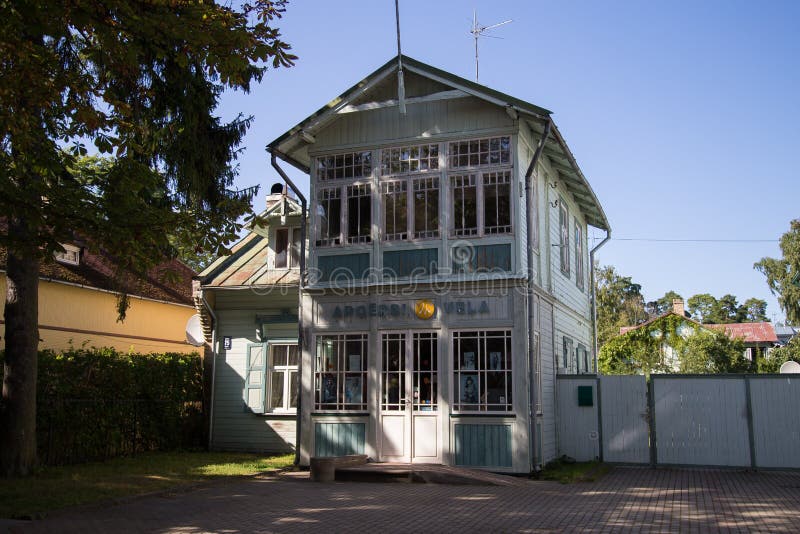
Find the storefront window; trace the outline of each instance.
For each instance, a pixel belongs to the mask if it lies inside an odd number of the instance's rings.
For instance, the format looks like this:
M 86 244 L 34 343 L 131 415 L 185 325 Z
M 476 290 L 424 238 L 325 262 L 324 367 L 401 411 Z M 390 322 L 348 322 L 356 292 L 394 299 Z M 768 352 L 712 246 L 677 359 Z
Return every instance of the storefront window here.
M 512 410 L 512 396 L 511 333 L 509 329 L 499 331 L 479 331 L 459 332 L 453 333 L 454 411 L 476 411 L 503 412 Z
M 366 409 L 367 334 L 349 334 L 347 335 L 332 335 L 318 336 L 315 371 L 315 406 L 317 410 L 340 411 L 365 411 Z

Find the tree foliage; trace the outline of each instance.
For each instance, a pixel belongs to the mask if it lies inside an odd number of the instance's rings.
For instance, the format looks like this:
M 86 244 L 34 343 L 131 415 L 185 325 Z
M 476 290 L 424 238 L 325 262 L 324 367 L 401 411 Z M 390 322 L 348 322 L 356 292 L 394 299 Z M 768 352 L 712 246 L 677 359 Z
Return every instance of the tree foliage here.
M 707 293 L 691 296 L 687 301 L 687 306 L 692 318 L 697 321 L 706 324 L 722 324 L 752 322 L 764 322 L 769 321 L 766 315 L 767 302 L 762 299 L 750 298 L 740 305 L 735 295 L 727 294 L 718 299 Z
M 641 293 L 641 285 L 634 283 L 631 278 L 620 275 L 613 266 L 604 266 L 596 269 L 595 279 L 596 283 L 597 321 L 598 342 L 601 346 L 606 342 L 619 334 L 619 327 L 639 324 L 648 318 L 644 308 L 644 300 Z
M 800 336 L 795 335 L 785 346 L 774 348 L 768 352 L 765 358 L 759 361 L 759 372 L 768 373 L 778 373 L 781 365 L 787 361 L 794 361 L 800 363 Z
M 122 270 L 141 273 L 174 252 L 176 244 L 216 252 L 239 233 L 241 216 L 249 213 L 253 191 L 231 191 L 236 169 L 234 163 L 251 117 L 240 115 L 226 123 L 214 114 L 221 92 L 227 88 L 248 91 L 271 68 L 291 66 L 295 58 L 273 24 L 286 8 L 284 0 L 255 0 L 241 4 L 180 0 L 169 2 L 136 2 L 128 0 L 90 0 L 79 2 L 45 2 L 18 0 L 0 3 L 0 214 L 0 244 L 7 249 L 6 356 L 0 419 L 0 474 L 26 474 L 35 462 L 35 415 L 38 265 L 77 234 L 116 257 Z M 88 154 L 87 142 L 113 159 L 89 162 L 80 159 Z
M 654 317 L 670 311 L 673 309 L 673 300 L 678 299 L 683 300 L 683 296 L 672 290 L 668 291 L 664 296 L 654 301 L 648 302 L 646 305 L 646 310 L 651 317 Z
M 778 302 L 786 316 L 787 322 L 793 325 L 800 325 L 800 219 L 791 221 L 789 230 L 783 234 L 780 240 L 780 246 L 782 254 L 782 258 L 775 258 L 765 257 L 753 265 L 755 269 L 764 274 L 771 292 L 778 297 Z

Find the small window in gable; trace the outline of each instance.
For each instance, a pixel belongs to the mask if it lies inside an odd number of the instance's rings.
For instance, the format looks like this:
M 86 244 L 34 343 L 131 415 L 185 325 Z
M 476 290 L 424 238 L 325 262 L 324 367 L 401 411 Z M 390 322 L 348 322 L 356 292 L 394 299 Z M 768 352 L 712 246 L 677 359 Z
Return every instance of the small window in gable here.
M 300 261 L 301 237 L 301 228 L 279 228 L 275 230 L 274 253 L 274 268 L 278 269 L 285 268 L 298 268 Z
M 57 262 L 72 265 L 80 265 L 80 247 L 67 244 L 60 245 L 64 248 L 64 252 L 56 251 L 54 254 L 54 258 Z

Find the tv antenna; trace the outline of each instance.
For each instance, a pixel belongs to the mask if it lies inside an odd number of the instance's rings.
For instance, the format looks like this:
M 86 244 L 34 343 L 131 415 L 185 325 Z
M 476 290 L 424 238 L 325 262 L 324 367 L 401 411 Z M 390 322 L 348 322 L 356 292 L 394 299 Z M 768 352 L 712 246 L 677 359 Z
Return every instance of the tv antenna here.
M 479 37 L 486 37 L 501 38 L 486 34 L 488 30 L 513 22 L 513 19 L 506 20 L 502 22 L 487 26 L 483 26 L 478 23 L 476 11 L 474 9 L 473 14 L 473 21 L 470 33 L 474 36 L 475 48 L 475 66 L 476 82 L 479 82 L 479 60 L 478 41 Z

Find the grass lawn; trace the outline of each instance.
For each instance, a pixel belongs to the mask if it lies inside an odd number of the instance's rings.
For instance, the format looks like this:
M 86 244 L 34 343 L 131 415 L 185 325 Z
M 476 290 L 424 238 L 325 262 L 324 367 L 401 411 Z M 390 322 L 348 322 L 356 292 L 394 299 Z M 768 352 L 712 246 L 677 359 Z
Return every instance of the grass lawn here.
M 600 478 L 612 469 L 610 466 L 597 461 L 587 462 L 565 462 L 561 460 L 557 460 L 548 464 L 542 472 L 541 477 L 545 480 L 557 481 L 564 484 L 579 482 L 592 482 Z
M 5 479 L 0 482 L 0 518 L 34 518 L 56 509 L 173 488 L 222 477 L 244 476 L 286 468 L 293 464 L 294 455 L 268 456 L 239 453 L 181 452 L 157 452 L 140 454 L 134 457 L 113 459 L 108 461 L 68 466 L 42 468 L 35 476 L 19 479 Z

